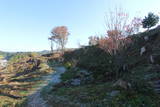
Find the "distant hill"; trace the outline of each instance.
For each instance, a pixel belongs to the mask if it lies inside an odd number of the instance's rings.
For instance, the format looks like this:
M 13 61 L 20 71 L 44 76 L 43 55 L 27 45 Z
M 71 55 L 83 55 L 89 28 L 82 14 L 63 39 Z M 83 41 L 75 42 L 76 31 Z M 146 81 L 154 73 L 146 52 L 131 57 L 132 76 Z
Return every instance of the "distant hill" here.
M 42 51 L 36 52 L 40 54 L 41 54 L 41 55 L 50 53 L 50 51 L 48 50 L 44 50 Z
M 49 50 L 44 50 L 42 51 L 38 51 L 37 53 L 41 54 L 39 55 L 49 54 L 52 52 Z M 79 48 L 66 48 L 65 51 L 73 51 Z M 59 52 L 61 51 L 53 50 L 53 53 Z
M 0 59 L 5 59 L 9 60 L 9 59 L 17 54 L 25 54 L 32 53 L 36 53 L 41 55 L 50 53 L 50 51 L 48 50 L 42 50 L 44 51 L 32 52 L 10 52 L 0 51 Z

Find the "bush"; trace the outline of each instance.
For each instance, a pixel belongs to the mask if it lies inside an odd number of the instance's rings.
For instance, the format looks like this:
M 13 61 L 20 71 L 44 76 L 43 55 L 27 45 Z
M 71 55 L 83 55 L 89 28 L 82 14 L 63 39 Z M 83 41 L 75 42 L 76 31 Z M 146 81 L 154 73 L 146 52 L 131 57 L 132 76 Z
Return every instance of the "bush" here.
M 82 68 L 87 70 L 93 74 L 94 78 L 99 78 L 99 75 L 104 75 L 105 78 L 106 72 L 113 73 L 119 69 L 122 64 L 115 64 L 113 56 L 112 56 L 108 53 L 103 50 L 97 46 L 89 46 L 84 48 L 83 48 L 76 50 L 75 50 L 71 52 L 66 52 L 63 57 L 64 57 L 64 62 L 65 62 L 67 67 L 71 67 L 71 65 L 78 66 L 76 67 Z M 75 61 L 72 60 L 77 60 Z M 75 62 L 77 63 L 74 63 Z
M 64 64 L 65 68 L 69 69 L 72 68 L 72 64 L 69 62 L 68 62 Z

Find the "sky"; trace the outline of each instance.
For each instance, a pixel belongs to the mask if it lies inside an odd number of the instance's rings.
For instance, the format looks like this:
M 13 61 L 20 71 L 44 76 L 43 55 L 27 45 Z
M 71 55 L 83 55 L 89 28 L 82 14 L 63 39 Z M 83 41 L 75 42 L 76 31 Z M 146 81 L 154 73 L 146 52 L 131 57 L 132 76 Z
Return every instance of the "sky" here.
M 74 48 L 78 47 L 78 44 L 84 45 L 88 45 L 88 37 L 94 35 L 101 34 L 105 34 L 105 25 L 104 27 L 105 19 L 105 14 L 116 7 L 121 7 L 129 14 L 131 18 L 134 16 L 139 16 L 143 18 L 149 12 L 153 12 L 157 14 L 160 12 L 160 0 L 0 0 L 0 50 L 3 51 L 15 52 L 18 51 L 35 51 L 50 50 L 50 43 L 47 38 L 52 35 L 50 33 L 54 27 L 64 25 L 68 27 L 70 33 L 69 38 L 67 45 L 68 48 Z

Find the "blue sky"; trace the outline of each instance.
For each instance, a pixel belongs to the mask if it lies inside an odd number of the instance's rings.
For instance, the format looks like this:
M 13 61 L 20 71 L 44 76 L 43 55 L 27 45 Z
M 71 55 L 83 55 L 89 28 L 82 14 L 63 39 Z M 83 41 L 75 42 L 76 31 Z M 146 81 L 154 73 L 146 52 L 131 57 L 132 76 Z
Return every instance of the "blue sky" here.
M 50 32 L 53 27 L 63 25 L 67 26 L 71 34 L 68 42 L 67 47 L 77 47 L 78 42 L 83 45 L 88 43 L 88 37 L 92 35 L 99 34 L 104 34 L 105 32 L 104 24 L 105 20 L 104 17 L 106 12 L 115 8 L 116 6 L 121 7 L 127 11 L 130 15 L 130 17 L 137 16 L 137 15 L 143 17 L 149 12 L 153 12 L 157 13 L 160 12 L 160 5 L 159 7 L 160 1 L 158 0 L 0 0 L 0 50 L 5 51 L 33 51 L 50 50 L 50 43 L 47 38 L 50 36 Z

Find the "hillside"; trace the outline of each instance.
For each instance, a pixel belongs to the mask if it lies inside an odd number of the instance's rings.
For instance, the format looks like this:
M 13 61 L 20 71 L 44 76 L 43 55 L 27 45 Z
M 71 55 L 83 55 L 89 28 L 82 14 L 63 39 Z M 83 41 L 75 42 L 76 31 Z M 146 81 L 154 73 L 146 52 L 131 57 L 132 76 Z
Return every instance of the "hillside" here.
M 24 107 L 37 106 L 42 107 L 46 106 L 61 107 L 82 107 L 80 106 L 89 107 L 158 107 L 160 104 L 160 48 L 160 26 L 152 30 L 136 34 L 128 37 L 132 42 L 129 44 L 122 50 L 113 55 L 105 51 L 97 45 L 90 46 L 86 46 L 78 49 L 70 49 L 66 51 L 63 56 L 58 52 L 52 54 L 48 53 L 41 56 L 41 54 L 33 52 L 17 53 L 12 54 L 8 61 L 7 66 L 1 69 L 0 76 L 0 97 L 1 99 L 0 106 L 5 107 Z M 53 71 L 57 68 L 63 68 L 63 70 L 56 70 L 57 72 Z M 7 54 L 3 53 L 4 57 Z M 59 67 L 59 65 L 64 67 Z M 65 66 L 66 70 L 64 70 Z
M 14 55 L 13 55 L 11 59 L 9 60 L 8 64 L 4 69 L 0 70 L 1 71 L 0 74 L 0 107 L 17 107 L 21 106 L 24 107 L 23 103 L 27 102 L 26 101 L 26 98 L 34 92 L 39 85 L 43 84 L 45 81 L 46 76 L 50 75 L 53 72 L 51 68 L 47 65 L 47 59 L 36 54 L 30 53 L 19 53 Z
M 126 47 L 123 51 L 112 56 L 101 49 L 97 46 L 89 46 L 85 47 L 65 53 L 63 57 L 64 59 L 64 65 L 68 70 L 61 76 L 62 82 L 56 85 L 49 84 L 41 93 L 42 97 L 46 100 L 48 104 L 53 106 L 68 107 L 78 107 L 82 106 L 87 107 L 119 107 L 158 107 L 160 104 L 160 64 L 160 27 L 155 28 L 155 29 L 134 35 L 127 37 L 132 40 L 132 43 Z

